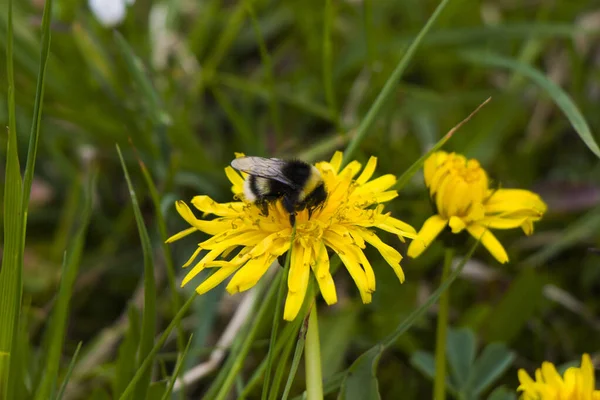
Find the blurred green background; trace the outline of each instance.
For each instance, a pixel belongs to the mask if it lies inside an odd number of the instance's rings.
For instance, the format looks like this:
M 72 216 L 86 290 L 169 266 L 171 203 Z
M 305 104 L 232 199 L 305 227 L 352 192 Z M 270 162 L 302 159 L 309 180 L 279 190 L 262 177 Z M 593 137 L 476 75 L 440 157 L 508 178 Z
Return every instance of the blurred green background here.
M 84 186 L 93 167 L 99 170 L 92 215 L 71 303 L 64 353 L 66 366 L 78 342 L 84 342 L 67 394 L 73 398 L 110 398 L 121 340 L 129 324 L 128 307 L 140 303 L 143 257 L 133 212 L 115 144 L 123 151 L 153 244 L 158 288 L 158 332 L 174 317 L 165 259 L 152 201 L 138 163 L 144 163 L 157 187 L 169 235 L 186 227 L 174 208 L 174 201 L 204 193 L 221 202 L 232 198 L 223 170 L 237 152 L 263 156 L 296 157 L 311 161 L 327 159 L 346 144 L 398 61 L 438 4 L 431 0 L 367 1 L 176 0 L 94 1 L 104 8 L 116 3 L 124 8 L 123 20 L 108 24 L 93 14 L 85 0 L 54 0 L 51 53 L 47 71 L 41 135 L 33 186 L 24 262 L 24 314 L 32 346 L 28 369 L 35 376 L 37 352 L 43 352 L 42 334 L 58 288 L 63 253 L 81 219 Z M 497 186 L 533 189 L 549 204 L 549 211 L 530 238 L 515 230 L 497 233 L 512 261 L 502 266 L 480 248 L 451 290 L 451 326 L 473 329 L 481 345 L 500 340 L 516 353 L 515 361 L 498 383 L 517 388 L 517 368 L 535 369 L 544 359 L 560 363 L 579 359 L 582 352 L 597 352 L 600 345 L 600 255 L 588 250 L 600 246 L 600 168 L 597 157 L 587 148 L 553 98 L 526 74 L 529 65 L 568 92 L 594 132 L 600 131 L 600 4 L 584 1 L 479 1 L 452 0 L 416 52 L 398 87 L 355 156 L 364 163 L 372 154 L 379 158 L 377 173 L 400 174 L 488 96 L 493 98 L 444 148 L 478 158 Z M 348 274 L 341 269 L 335 277 L 340 303 L 321 310 L 321 338 L 325 379 L 348 366 L 363 352 L 388 333 L 438 285 L 443 248 L 437 244 L 417 260 L 404 259 L 406 282 L 400 287 L 390 268 L 371 252 L 378 283 L 372 304 L 363 306 Z M 21 0 L 14 4 L 14 50 L 19 154 L 25 157 L 38 74 L 43 0 Z M 378 375 L 382 398 L 429 398 L 432 382 L 409 362 L 415 350 L 432 351 L 435 340 L 435 307 L 381 359 Z M 199 298 L 182 324 L 186 333 L 195 333 L 184 371 L 207 359 L 242 296 L 228 296 L 221 287 Z M 418 228 L 432 211 L 419 173 L 389 206 L 394 215 Z M 6 33 L 5 0 L 0 13 L 0 91 L 0 124 L 7 126 Z M 197 234 L 171 245 L 178 287 L 183 265 L 203 235 Z M 271 324 L 265 324 L 241 374 L 247 378 L 266 353 Z M 187 389 L 190 398 L 200 398 L 219 368 Z M 175 341 L 170 340 L 158 357 L 170 371 L 175 358 Z M 406 246 L 390 235 L 383 238 L 405 254 Z M 179 303 L 188 298 L 194 287 L 181 288 Z M 301 371 L 292 394 L 303 391 Z M 6 155 L 6 140 L 1 140 L 2 156 Z

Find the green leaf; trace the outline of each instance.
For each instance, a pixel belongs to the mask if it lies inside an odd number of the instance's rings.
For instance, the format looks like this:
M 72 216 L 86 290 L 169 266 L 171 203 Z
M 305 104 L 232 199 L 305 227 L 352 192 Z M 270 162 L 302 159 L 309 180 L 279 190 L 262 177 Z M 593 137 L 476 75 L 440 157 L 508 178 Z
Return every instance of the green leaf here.
M 158 94 L 149 78 L 144 70 L 142 61 L 138 58 L 133 50 L 122 35 L 118 31 L 114 31 L 114 35 L 117 47 L 125 61 L 131 77 L 140 89 L 143 97 L 147 102 L 147 109 L 148 117 L 157 125 L 169 125 L 171 122 L 171 118 L 162 105 Z
M 13 62 L 13 41 L 12 0 L 8 0 L 7 54 L 8 108 L 9 127 L 6 154 L 6 164 L 4 186 L 4 235 L 2 265 L 0 272 L 0 398 L 11 398 L 17 380 L 9 378 L 9 366 L 11 362 L 11 355 L 16 349 L 13 339 L 18 329 L 22 287 L 22 185 L 18 152 L 15 111 L 15 94 Z M 18 370 L 12 368 L 13 373 Z
M 343 161 L 343 165 L 348 163 L 361 142 L 362 142 L 384 106 L 392 95 L 405 70 L 412 59 L 421 42 L 450 0 L 442 0 L 409 47 L 403 55 L 399 62 L 375 100 L 357 128 L 355 135 L 348 145 L 344 152 Z
M 167 382 L 163 381 L 159 381 L 157 382 L 152 382 L 148 388 L 146 397 L 143 398 L 146 400 L 162 400 L 165 394 Z
M 489 342 L 509 342 L 515 338 L 537 309 L 543 297 L 543 287 L 545 283 L 545 279 L 530 268 L 523 270 L 513 282 L 503 298 L 490 314 L 486 324 L 484 324 L 484 335 Z
M 284 280 L 284 275 L 283 271 L 278 271 L 276 278 L 269 286 L 266 294 L 257 296 L 262 300 L 256 302 L 255 306 L 260 305 L 255 317 L 250 320 L 250 327 L 246 335 L 244 335 L 243 341 L 237 354 L 232 353 L 230 356 L 233 360 L 233 366 L 227 370 L 224 369 L 224 377 L 223 382 L 219 387 L 215 398 L 219 400 L 225 399 L 228 395 L 234 383 L 236 377 L 243 367 L 243 363 L 249 352 L 253 342 L 256 337 L 260 324 L 267 316 L 267 311 L 271 303 L 276 297 L 275 295 L 278 291 L 280 280 Z
M 127 320 L 129 325 L 119 348 L 115 368 L 115 374 L 113 382 L 113 398 L 118 398 L 124 391 L 132 377 L 134 376 L 136 368 L 136 356 L 138 345 L 140 341 L 140 329 L 139 312 L 133 304 L 130 304 L 128 310 L 128 316 Z
M 149 356 L 154 344 L 154 337 L 156 333 L 156 285 L 154 277 L 154 266 L 151 243 L 141 212 L 136 194 L 134 189 L 124 160 L 119 146 L 117 145 L 117 150 L 125 176 L 133 206 L 137 226 L 141 242 L 144 262 L 144 304 L 142 322 L 142 326 L 137 358 L 137 365 L 141 365 L 142 361 Z M 146 398 L 147 391 L 151 381 L 151 371 L 149 368 L 141 378 L 136 387 L 133 398 L 138 399 Z
M 411 355 L 410 362 L 414 367 L 432 380 L 434 379 L 435 375 L 435 358 L 431 353 L 423 351 L 416 351 Z
M 325 0 L 324 5 L 323 19 L 324 19 L 322 43 L 323 48 L 322 55 L 322 67 L 323 81 L 325 96 L 330 112 L 338 125 L 338 130 L 340 130 L 339 123 L 339 118 L 337 110 L 337 102 L 335 96 L 332 67 L 332 26 L 335 20 L 335 16 L 333 2 L 332 0 Z
M 243 26 L 247 10 L 245 4 L 245 0 L 236 4 L 234 10 L 226 14 L 229 18 L 224 30 L 221 32 L 212 52 L 207 58 L 204 64 L 202 73 L 198 78 L 198 88 L 201 89 L 204 87 L 205 83 L 211 81 L 215 72 L 219 66 L 222 60 L 230 49 L 236 37 Z
M 499 387 L 492 392 L 488 398 L 488 400 L 517 400 L 517 396 L 515 391 L 513 390 L 508 389 L 504 387 Z
M 493 343 L 485 347 L 473 366 L 472 372 L 469 378 L 468 390 L 476 396 L 480 396 L 484 391 L 488 389 L 495 380 L 499 379 L 502 375 L 511 365 L 515 357 L 514 353 L 509 350 L 503 343 Z
M 260 141 L 256 140 L 256 135 L 251 124 L 246 121 L 236 107 L 219 88 L 213 86 L 212 92 L 216 100 L 223 111 L 230 121 L 237 134 L 236 136 L 240 138 L 244 148 L 248 149 L 254 153 L 256 150 L 251 149 L 260 149 Z M 238 96 L 237 92 L 234 96 Z
M 50 21 L 52 13 L 52 0 L 45 1 L 42 23 L 42 42 L 41 55 L 38 73 L 32 125 L 23 183 L 21 180 L 17 141 L 15 110 L 15 94 L 13 56 L 13 15 L 12 0 L 7 2 L 7 70 L 8 92 L 8 117 L 9 121 L 5 181 L 4 208 L 4 242 L 2 268 L 0 272 L 0 391 L 0 397 L 10 398 L 14 395 L 16 386 L 21 384 L 21 378 L 15 374 L 21 374 L 17 357 L 10 358 L 10 354 L 16 355 L 17 341 L 13 339 L 19 328 L 19 323 L 22 292 L 22 266 L 28 208 L 39 137 L 47 62 L 50 49 Z
M 252 2 L 251 0 L 244 2 L 251 21 L 253 30 L 255 34 L 259 47 L 261 59 L 265 77 L 266 83 L 270 93 L 269 109 L 277 137 L 281 140 L 282 138 L 283 130 L 281 118 L 281 112 L 275 91 L 275 83 L 272 59 L 268 51 L 264 36 L 263 35 L 260 24 L 256 16 Z
M 435 378 L 435 357 L 431 353 L 422 351 L 415 351 L 411 357 L 410 361 L 413 366 L 433 381 Z M 454 384 L 451 380 L 447 378 L 446 381 L 446 389 L 452 393 L 456 393 L 457 389 Z
M 359 315 L 359 307 L 349 307 L 336 313 L 325 315 L 321 314 L 319 320 L 321 344 L 321 353 L 323 373 L 323 378 L 327 378 L 339 371 L 344 362 L 346 354 L 351 342 L 355 337 L 355 329 Z
M 46 69 L 50 51 L 51 32 L 50 25 L 51 21 L 53 0 L 47 0 L 44 5 L 44 10 L 42 20 L 42 42 L 41 55 L 36 88 L 36 93 L 33 114 L 33 122 L 31 127 L 26 165 L 24 174 L 22 204 L 23 216 L 23 237 L 25 237 L 27 222 L 27 212 L 29 204 L 30 195 L 34 172 L 41 126 L 42 110 L 45 86 Z M 25 244 L 23 239 L 22 247 Z
M 459 128 L 467 122 L 485 105 L 492 99 L 488 98 L 482 103 L 468 116 L 455 126 L 447 133 L 427 152 L 416 161 L 399 177 L 394 187 L 397 190 L 401 190 L 405 186 L 418 170 L 422 167 L 429 156 L 440 149 L 453 135 Z
M 263 383 L 263 388 L 261 396 L 262 400 L 266 400 L 269 392 L 270 386 L 269 386 L 271 375 L 272 366 L 275 359 L 274 355 L 277 336 L 279 328 L 280 319 L 282 318 L 282 305 L 287 286 L 288 277 L 290 266 L 291 255 L 296 232 L 296 227 L 294 224 L 292 231 L 292 235 L 290 241 L 290 249 L 286 254 L 285 264 L 282 273 L 282 277 L 279 281 L 279 286 L 276 301 L 271 332 L 267 357 L 266 371 Z
M 17 381 L 10 383 L 8 398 L 12 399 L 31 398 L 32 393 L 32 389 L 36 383 L 31 382 L 39 372 L 38 364 L 32 366 L 31 361 L 36 353 L 32 348 L 30 333 L 31 324 L 27 316 L 32 315 L 31 306 L 27 301 L 22 307 L 21 314 L 26 317 L 20 318 L 18 335 L 14 337 L 15 342 L 13 343 L 15 359 L 11 360 L 10 371 L 11 376 Z
M 59 391 L 54 399 L 62 400 L 67 386 L 68 384 L 74 368 L 76 364 L 78 356 L 82 346 L 82 342 L 79 342 L 77 347 L 73 355 L 69 364 Z
M 453 380 L 458 391 L 462 391 L 467 382 L 469 376 L 472 370 L 472 366 L 476 353 L 476 339 L 474 333 L 470 330 L 465 328 L 456 330 L 450 329 L 447 336 L 447 350 L 448 360 Z
M 383 344 L 378 344 L 361 355 L 351 366 L 348 370 L 338 398 L 341 400 L 360 400 L 381 399 L 376 375 L 378 362 L 385 348 Z
M 405 332 L 417 322 L 425 313 L 439 298 L 449 287 L 459 275 L 467 262 L 472 256 L 480 241 L 476 241 L 467 254 L 459 264 L 422 305 L 415 310 L 405 319 L 401 322 L 393 332 L 358 358 L 347 371 L 346 376 L 342 384 L 341 395 L 352 394 L 347 390 L 349 384 L 353 389 L 359 386 L 354 381 L 358 379 L 365 383 L 363 378 L 368 374 L 375 373 L 379 357 L 376 356 L 385 349 L 390 346 Z M 374 384 L 370 383 L 369 390 L 372 390 Z M 349 374 L 351 370 L 354 374 Z M 356 371 L 361 371 L 357 375 Z
M 68 319 L 70 303 L 74 285 L 79 269 L 85 242 L 85 236 L 87 232 L 92 210 L 92 200 L 96 183 L 96 173 L 92 171 L 86 192 L 85 204 L 81 213 L 80 224 L 70 246 L 67 250 L 63 262 L 61 280 L 57 299 L 50 320 L 43 348 L 47 349 L 47 354 L 43 355 L 46 360 L 41 381 L 37 389 L 35 399 L 44 400 L 53 397 L 54 393 L 52 393 L 57 386 L 57 381 Z
M 179 358 L 172 375 L 167 386 L 163 396 L 161 400 L 167 400 L 170 398 L 175 382 L 181 371 L 185 363 L 185 360 L 192 342 L 193 335 L 190 335 L 186 346 Z
M 299 340 L 304 336 L 305 332 L 300 331 L 303 321 L 302 319 L 298 318 L 291 322 L 293 323 L 286 324 L 277 340 L 274 355 L 277 356 L 283 352 L 285 352 L 289 343 L 296 343 L 298 346 Z M 265 357 L 259 366 L 254 371 L 253 375 L 248 381 L 245 388 L 239 396 L 240 400 L 245 399 L 259 383 L 262 384 L 262 378 L 265 371 L 268 358 Z M 310 291 L 313 284 L 312 281 L 309 281 L 309 286 L 306 293 L 311 293 Z M 305 314 L 305 309 L 301 308 L 299 315 Z M 309 296 L 307 294 L 303 307 L 307 304 L 306 300 Z M 300 351 L 300 358 L 302 354 L 302 351 Z M 284 355 L 282 358 L 286 358 Z
M 195 291 L 183 305 L 156 342 L 151 350 L 140 365 L 132 379 L 129 382 L 127 386 L 119 398 L 121 400 L 128 399 L 132 393 L 138 382 L 150 372 L 150 367 L 156 355 L 166 341 L 171 332 L 180 321 L 191 306 L 198 295 Z
M 326 107 L 313 100 L 305 98 L 290 92 L 284 88 L 275 88 L 275 92 L 271 92 L 268 87 L 262 84 L 240 78 L 234 75 L 221 72 L 215 73 L 214 83 L 219 84 L 244 93 L 248 93 L 269 101 L 273 101 L 272 96 L 276 96 L 278 100 L 289 105 L 297 108 L 308 114 L 312 114 L 326 120 L 333 121 L 334 118 Z
M 299 330 L 297 337 L 295 349 L 290 369 L 284 390 L 284 392 L 281 398 L 283 400 L 287 400 L 292 385 L 300 363 L 303 352 L 304 347 L 306 338 L 307 327 L 308 321 L 308 316 L 306 316 L 301 322 L 298 326 Z M 298 323 L 301 320 L 298 318 Z M 295 320 L 294 323 L 297 323 Z
M 600 158 L 600 149 L 584 117 L 571 98 L 563 89 L 538 70 L 531 66 L 501 55 L 489 52 L 472 51 L 462 53 L 463 58 L 467 61 L 475 64 L 486 65 L 495 67 L 506 68 L 519 73 L 529 78 L 548 93 L 557 106 L 562 110 L 581 139 L 594 154 Z
M 139 166 L 149 191 L 150 197 L 152 201 L 162 248 L 166 266 L 167 278 L 169 288 L 172 300 L 172 305 L 173 315 L 175 315 L 179 309 L 181 304 L 179 291 L 175 276 L 176 272 L 170 247 L 166 242 L 168 238 L 166 222 L 161 206 L 161 199 L 159 193 L 148 169 L 142 160 L 138 157 Z M 182 352 L 185 345 L 185 339 L 183 329 L 179 323 L 177 326 L 177 351 Z M 206 318 L 206 313 L 204 318 L 210 320 L 210 318 Z
M 138 87 L 140 91 L 139 101 L 145 106 L 146 115 L 152 122 L 154 126 L 154 136 L 148 135 L 142 135 L 137 137 L 137 139 L 144 142 L 152 152 L 155 162 L 164 161 L 164 165 L 168 164 L 169 150 L 169 142 L 166 134 L 167 126 L 171 125 L 172 119 L 163 106 L 157 93 L 152 83 L 145 72 L 142 61 L 138 58 L 127 42 L 119 32 L 115 30 L 114 35 L 117 47 L 125 61 L 131 77 Z

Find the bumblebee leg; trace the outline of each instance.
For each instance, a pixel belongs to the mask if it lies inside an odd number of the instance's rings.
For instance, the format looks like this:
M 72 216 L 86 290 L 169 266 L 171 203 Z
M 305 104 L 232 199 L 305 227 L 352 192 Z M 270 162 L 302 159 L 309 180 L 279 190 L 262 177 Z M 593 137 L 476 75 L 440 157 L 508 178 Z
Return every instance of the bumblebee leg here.
M 260 212 L 260 214 L 264 216 L 268 216 L 268 202 L 265 200 L 261 200 L 263 201 L 257 202 L 255 203 L 258 208 L 259 208 Z
M 282 199 L 282 204 L 284 208 L 290 215 L 289 220 L 290 218 L 290 225 L 293 227 L 295 223 L 296 210 L 296 202 L 288 196 L 284 196 Z

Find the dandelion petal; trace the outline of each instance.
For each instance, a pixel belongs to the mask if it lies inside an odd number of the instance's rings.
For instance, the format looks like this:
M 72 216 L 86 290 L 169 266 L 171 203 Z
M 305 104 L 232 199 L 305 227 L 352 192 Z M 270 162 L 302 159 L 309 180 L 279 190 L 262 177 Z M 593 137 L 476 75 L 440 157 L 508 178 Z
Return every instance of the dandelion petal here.
M 309 249 L 304 249 L 300 244 L 295 244 L 292 249 L 291 262 L 288 278 L 288 293 L 285 304 L 284 311 L 284 319 L 290 321 L 296 317 L 303 303 L 308 283 L 310 270 L 309 265 L 304 265 L 305 253 L 307 251 L 311 253 Z
M 446 226 L 449 221 L 438 215 L 434 215 L 425 221 L 424 225 L 418 233 L 416 238 L 410 243 L 407 253 L 409 257 L 415 258 L 419 256 L 439 234 Z
M 468 232 L 477 240 L 480 240 L 481 242 L 486 248 L 500 263 L 504 263 L 508 262 L 508 256 L 503 246 L 497 239 L 489 230 L 482 226 L 478 224 L 472 224 L 467 227 Z
M 196 288 L 197 294 L 203 294 L 207 292 L 215 287 L 221 283 L 226 279 L 234 272 L 235 272 L 238 266 L 233 267 L 221 267 L 201 284 Z

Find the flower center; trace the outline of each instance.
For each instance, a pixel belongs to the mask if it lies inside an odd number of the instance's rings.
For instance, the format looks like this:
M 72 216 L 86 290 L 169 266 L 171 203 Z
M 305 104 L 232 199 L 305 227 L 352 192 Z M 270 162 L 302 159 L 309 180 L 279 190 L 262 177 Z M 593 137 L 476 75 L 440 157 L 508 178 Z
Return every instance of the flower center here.
M 455 157 L 452 161 L 451 169 L 450 173 L 456 176 L 461 178 L 464 182 L 470 185 L 476 185 L 486 178 L 484 173 L 478 161 L 474 159 L 466 160 Z
M 436 178 L 431 183 L 430 192 L 435 196 L 435 200 L 438 211 L 443 217 L 448 218 L 455 216 L 466 219 L 473 220 L 481 218 L 482 204 L 488 189 L 488 180 L 485 172 L 481 167 L 478 161 L 473 159 L 468 160 L 463 156 L 452 153 L 448 155 L 447 159 L 439 166 L 436 172 Z
M 323 225 L 315 220 L 309 220 L 302 223 L 297 223 L 296 228 L 296 235 L 295 240 L 301 244 L 304 248 L 310 247 L 314 244 L 322 240 L 323 232 Z

